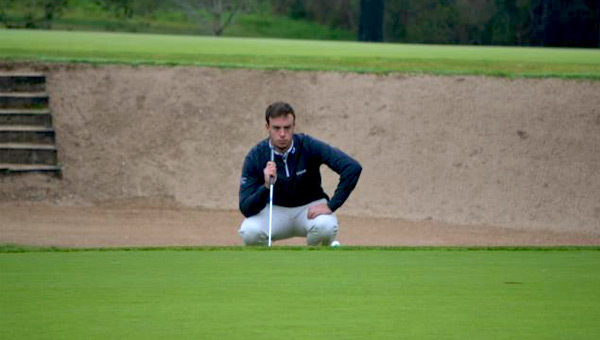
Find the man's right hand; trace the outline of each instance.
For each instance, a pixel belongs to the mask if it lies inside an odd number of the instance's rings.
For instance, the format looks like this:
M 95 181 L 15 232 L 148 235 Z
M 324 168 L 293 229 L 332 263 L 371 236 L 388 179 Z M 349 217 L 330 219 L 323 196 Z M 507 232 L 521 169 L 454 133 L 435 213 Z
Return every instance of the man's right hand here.
M 272 183 L 275 183 L 277 179 L 277 171 L 275 162 L 271 161 L 269 161 L 263 171 L 264 175 L 265 185 L 268 189 L 271 182 L 270 180 L 272 177 Z

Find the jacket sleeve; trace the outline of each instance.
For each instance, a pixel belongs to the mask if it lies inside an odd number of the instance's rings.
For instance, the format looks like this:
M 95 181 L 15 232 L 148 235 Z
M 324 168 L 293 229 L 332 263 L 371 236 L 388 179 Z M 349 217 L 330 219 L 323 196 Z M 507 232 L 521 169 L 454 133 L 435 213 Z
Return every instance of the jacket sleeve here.
M 262 170 L 253 156 L 251 151 L 247 156 L 244 162 L 240 184 L 239 195 L 239 209 L 246 218 L 257 214 L 268 204 L 269 190 L 264 185 L 264 179 Z
M 333 196 L 328 203 L 329 208 L 333 211 L 337 210 L 346 201 L 357 184 L 359 178 L 362 171 L 362 166 L 354 159 L 342 151 L 323 142 L 313 138 L 311 138 L 311 143 L 313 149 L 321 156 L 321 161 L 338 174 L 340 175 L 339 182 Z

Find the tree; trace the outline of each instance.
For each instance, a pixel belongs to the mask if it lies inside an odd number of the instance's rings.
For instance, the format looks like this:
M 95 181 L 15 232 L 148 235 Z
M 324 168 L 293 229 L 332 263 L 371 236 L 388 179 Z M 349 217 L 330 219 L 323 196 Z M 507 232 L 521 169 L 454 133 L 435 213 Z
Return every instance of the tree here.
M 356 29 L 356 23 L 358 15 L 358 2 L 350 0 L 331 0 L 327 1 L 311 0 L 306 0 L 305 5 L 306 17 L 319 23 L 331 27 L 348 29 L 352 30 Z
M 498 11 L 496 4 L 496 0 L 456 0 L 454 6 L 457 17 L 456 19 L 455 34 L 456 34 L 455 39 L 457 43 L 464 44 L 480 44 L 484 43 L 484 32 L 486 31 L 486 27 L 490 21 Z
M 597 47 L 599 47 L 600 49 L 600 3 L 597 3 L 596 13 L 596 17 L 597 19 L 595 25 L 596 25 L 597 39 Z
M 211 33 L 216 36 L 220 36 L 227 27 L 240 12 L 248 10 L 250 6 L 250 1 L 246 0 L 174 0 L 185 12 L 188 17 L 197 22 L 200 30 L 204 32 L 209 25 L 211 28 Z
M 54 20 L 60 17 L 67 6 L 68 2 L 67 0 L 27 0 L 23 1 L 9 0 L 2 0 L 0 3 L 0 20 L 6 27 L 13 28 L 37 28 L 50 29 Z M 6 13 L 8 8 L 9 9 L 16 7 L 22 10 L 23 16 L 21 17 L 11 17 Z
M 487 25 L 483 40 L 484 44 L 505 45 L 525 45 L 529 43 L 530 31 L 531 24 L 530 23 L 531 0 L 495 0 L 497 9 L 493 14 Z
M 360 15 L 359 20 L 358 41 L 365 41 L 378 42 L 383 41 L 383 29 L 384 7 L 384 0 L 361 0 L 360 5 Z
M 414 19 L 414 24 L 409 27 L 408 35 L 411 37 L 412 42 L 425 43 L 434 43 L 438 44 L 449 43 L 458 43 L 456 32 L 457 22 L 457 15 L 453 0 L 423 0 L 415 1 L 414 5 L 416 16 Z
M 598 46 L 600 37 L 598 32 L 599 20 L 599 4 L 598 0 L 574 0 L 570 1 L 552 0 L 533 0 L 531 16 L 531 44 L 542 46 L 587 47 L 594 47 Z
M 321 0 L 270 0 L 270 5 L 274 14 L 281 15 L 285 15 L 293 19 L 301 19 L 314 21 L 320 24 L 335 28 L 339 28 L 355 30 L 357 26 L 358 11 L 358 7 L 359 0 L 329 0 L 325 1 Z
M 111 12 L 118 18 L 131 18 L 134 13 L 134 7 L 133 0 L 96 0 L 94 2 L 106 10 L 106 11 Z

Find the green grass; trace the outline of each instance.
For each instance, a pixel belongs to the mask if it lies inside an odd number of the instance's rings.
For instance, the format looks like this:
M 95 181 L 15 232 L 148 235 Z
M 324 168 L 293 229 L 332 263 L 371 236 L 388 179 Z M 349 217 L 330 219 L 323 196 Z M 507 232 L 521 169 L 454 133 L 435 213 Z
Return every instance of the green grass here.
M 255 37 L 293 39 L 328 40 L 342 40 L 351 41 L 356 40 L 356 33 L 347 30 L 339 29 L 335 29 L 314 23 L 309 21 L 295 20 L 285 17 L 271 16 L 255 14 L 246 14 L 241 16 L 229 27 L 224 31 L 224 36 L 229 37 Z
M 139 9 L 133 13 L 131 17 L 117 17 L 113 11 L 107 11 L 98 2 L 91 0 L 70 0 L 62 15 L 52 21 L 52 29 L 75 31 L 105 31 L 146 33 L 212 35 L 211 24 L 208 20 L 201 26 L 193 20 L 179 6 L 163 6 L 158 9 L 150 9 L 146 11 Z M 314 22 L 303 20 L 295 20 L 285 16 L 272 15 L 272 8 L 269 5 L 252 13 L 238 13 L 222 34 L 226 36 L 245 37 L 268 37 L 304 39 L 356 40 L 356 33 L 349 30 L 332 28 Z M 14 27 L 25 27 L 28 15 L 31 11 L 26 3 L 13 2 L 5 10 L 5 22 Z M 33 17 L 39 18 L 43 16 L 43 6 L 39 6 Z
M 105 11 L 91 15 L 87 13 L 72 13 L 61 18 L 53 24 L 53 29 L 72 31 L 101 31 L 170 34 L 203 35 L 213 35 L 208 28 L 200 30 L 196 23 L 192 22 L 182 13 L 164 13 L 154 18 L 143 18 L 137 17 L 126 20 L 119 20 L 107 16 Z M 355 32 L 339 29 L 334 29 L 306 21 L 294 20 L 288 18 L 255 14 L 244 14 L 237 17 L 235 21 L 226 28 L 222 35 L 226 37 L 260 37 L 306 39 L 351 40 L 355 40 L 356 36 Z
M 12 61 L 76 62 L 100 64 L 163 65 L 189 65 L 236 68 L 266 69 L 315 70 L 374 73 L 389 73 L 394 72 L 414 74 L 457 75 L 482 75 L 512 77 L 555 77 L 600 80 L 600 49 L 569 49 L 547 48 L 461 46 L 384 44 L 332 41 L 204 37 L 142 34 L 24 30 L 0 30 L 0 59 Z
M 14 247 L 2 248 L 21 252 L 0 254 L 0 339 L 72 339 L 83 338 L 106 339 L 407 339 L 592 339 L 600 336 L 600 324 L 596 321 L 600 311 L 600 252 L 596 248 L 558 249 L 562 251 L 512 250 L 419 249 L 385 248 L 318 250 L 308 248 L 270 249 L 225 248 L 129 250 L 98 251 L 94 250 L 72 252 Z

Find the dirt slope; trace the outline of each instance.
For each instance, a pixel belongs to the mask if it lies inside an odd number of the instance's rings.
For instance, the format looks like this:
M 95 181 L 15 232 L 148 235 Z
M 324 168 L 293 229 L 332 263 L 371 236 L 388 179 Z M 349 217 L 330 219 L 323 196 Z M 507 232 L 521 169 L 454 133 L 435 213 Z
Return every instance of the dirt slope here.
M 42 71 L 47 75 L 60 158 L 64 171 L 63 180 L 37 176 L 0 177 L 0 201 L 5 210 L 17 209 L 21 201 L 38 201 L 55 207 L 98 207 L 115 202 L 157 202 L 178 209 L 233 211 L 237 209 L 237 189 L 242 161 L 247 150 L 265 135 L 263 113 L 266 106 L 274 100 L 288 100 L 298 112 L 297 129 L 324 140 L 350 153 L 363 164 L 364 171 L 358 187 L 338 214 L 360 219 L 446 226 L 453 228 L 476 226 L 529 233 L 571 233 L 575 238 L 600 236 L 600 82 L 547 79 L 504 79 L 481 77 L 386 76 L 307 72 L 232 70 L 189 67 L 141 67 L 3 63 L 0 70 L 12 73 Z M 331 194 L 335 187 L 335 176 L 325 169 L 325 186 Z

